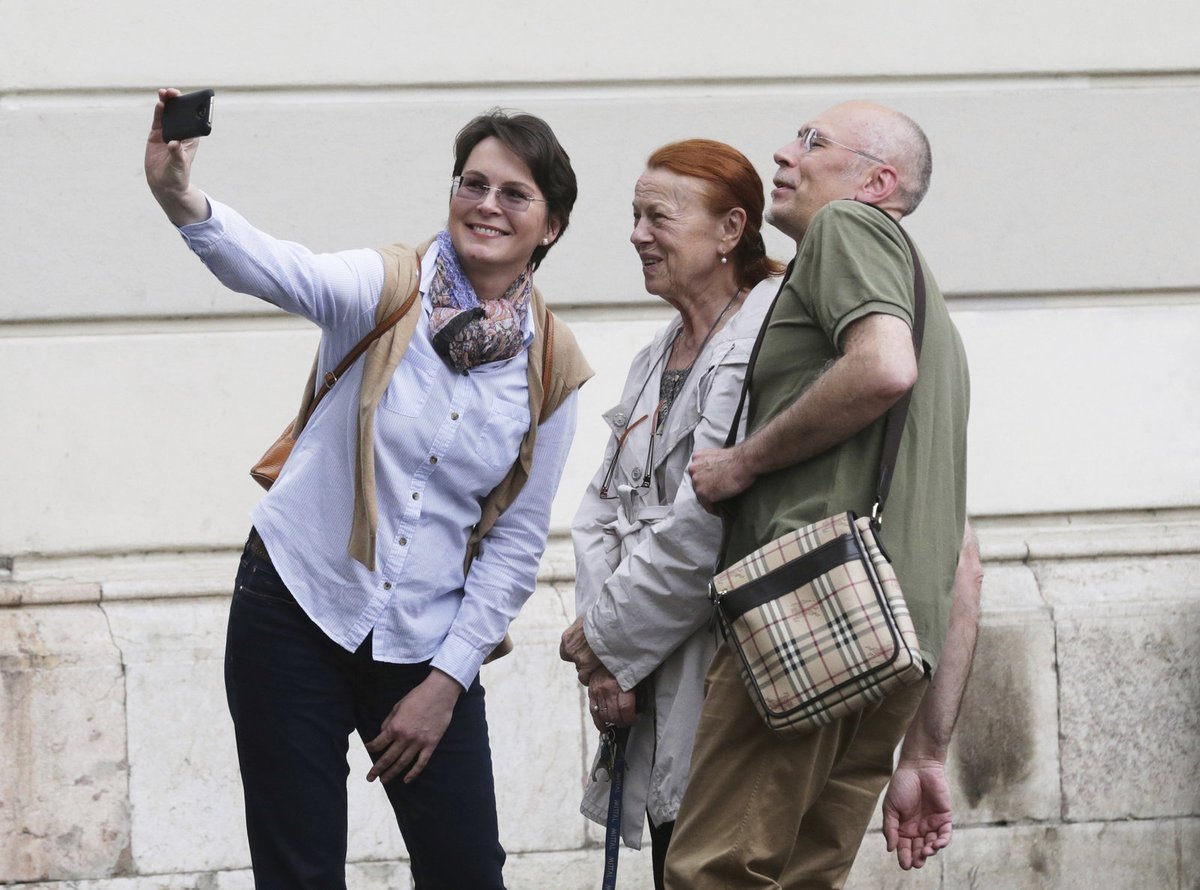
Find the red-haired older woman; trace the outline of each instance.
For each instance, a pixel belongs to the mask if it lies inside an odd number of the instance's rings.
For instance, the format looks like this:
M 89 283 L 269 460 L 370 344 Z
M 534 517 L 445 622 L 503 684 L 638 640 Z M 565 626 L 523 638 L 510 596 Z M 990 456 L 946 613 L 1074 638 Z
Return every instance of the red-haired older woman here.
M 578 619 L 563 633 L 562 656 L 574 662 L 587 689 L 595 726 L 629 726 L 622 835 L 627 846 L 640 849 L 645 815 L 649 816 L 656 886 L 661 886 L 662 864 L 687 778 L 693 740 L 702 701 L 703 680 L 715 649 L 706 592 L 721 534 L 721 522 L 698 504 L 686 469 L 693 451 L 724 443 L 756 335 L 783 268 L 766 256 L 760 231 L 764 202 L 762 182 L 745 156 L 724 143 L 695 139 L 666 145 L 653 153 L 634 190 L 632 242 L 641 261 L 646 289 L 669 303 L 678 313 L 633 360 L 620 402 L 603 415 L 612 432 L 605 456 L 580 505 L 572 527 L 577 567 L 576 600 Z M 581 811 L 594 821 L 605 822 L 609 781 L 602 775 L 587 788 Z

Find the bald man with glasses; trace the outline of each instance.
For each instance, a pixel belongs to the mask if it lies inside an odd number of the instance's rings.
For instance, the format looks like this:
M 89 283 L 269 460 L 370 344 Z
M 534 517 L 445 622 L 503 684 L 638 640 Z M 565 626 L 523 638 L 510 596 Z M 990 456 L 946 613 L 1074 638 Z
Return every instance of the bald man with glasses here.
M 969 379 L 963 346 L 925 261 L 926 317 L 919 363 L 913 343 L 914 262 L 897 222 L 917 208 L 929 185 L 931 162 L 928 141 L 915 122 L 893 110 L 863 101 L 836 105 L 809 122 L 773 156 L 778 165 L 766 219 L 796 241 L 797 253 L 767 321 L 751 377 L 747 437 L 732 448 L 697 451 L 689 468 L 700 502 L 729 515 L 729 540 L 721 562 L 728 566 L 779 536 L 843 510 L 869 515 L 874 499 L 886 412 L 911 389 L 912 397 L 894 476 L 883 535 L 911 611 L 932 677 L 804 736 L 784 736 L 769 730 L 753 706 L 728 646 L 721 644 L 711 669 L 692 764 L 692 774 L 668 856 L 665 881 L 672 889 L 842 888 L 884 787 L 884 835 L 901 868 L 919 868 L 950 841 L 953 813 L 943 764 L 973 656 L 982 572 L 966 514 L 965 481 Z M 900 743 L 900 757 L 893 774 L 893 753 Z

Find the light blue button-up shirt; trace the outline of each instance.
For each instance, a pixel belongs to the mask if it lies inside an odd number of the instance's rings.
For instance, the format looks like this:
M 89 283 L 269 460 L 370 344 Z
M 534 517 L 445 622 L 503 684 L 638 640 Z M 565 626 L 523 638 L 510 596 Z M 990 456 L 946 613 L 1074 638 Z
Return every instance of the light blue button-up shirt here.
M 467 576 L 462 569 L 468 535 L 480 518 L 482 501 L 513 465 L 530 419 L 527 384 L 527 349 L 511 359 L 459 373 L 436 355 L 429 337 L 427 292 L 438 249 L 435 241 L 422 259 L 421 295 L 425 308 L 409 346 L 377 409 L 374 440 L 378 509 L 376 571 L 369 570 L 346 552 L 351 528 L 362 361 L 356 362 L 319 405 L 302 433 L 278 480 L 250 514 L 281 576 L 304 611 L 336 643 L 353 652 L 373 630 L 372 653 L 376 660 L 401 663 L 428 661 L 467 687 L 533 590 L 548 531 L 550 510 L 577 422 L 575 393 L 539 426 L 530 477 L 513 504 L 490 530 Z M 369 248 L 322 255 L 261 233 L 230 208 L 210 200 L 211 218 L 180 229 L 189 246 L 224 284 L 312 320 L 321 327 L 320 372 L 331 369 L 373 326 L 384 280 L 383 257 Z M 524 321 L 526 344 L 533 338 L 532 312 Z

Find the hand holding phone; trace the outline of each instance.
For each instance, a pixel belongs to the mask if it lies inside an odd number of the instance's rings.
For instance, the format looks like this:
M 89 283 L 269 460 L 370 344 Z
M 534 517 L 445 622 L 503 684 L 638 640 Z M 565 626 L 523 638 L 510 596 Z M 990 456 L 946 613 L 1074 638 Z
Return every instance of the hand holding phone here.
M 207 196 L 191 184 L 191 167 L 199 142 L 195 137 L 211 131 L 211 90 L 188 95 L 179 95 L 177 90 L 160 88 L 149 135 L 146 142 L 144 165 L 147 185 L 174 225 L 182 226 L 206 220 L 210 213 Z M 176 120 L 171 125 L 167 123 L 168 115 Z
M 214 94 L 212 88 L 185 94 L 166 100 L 162 120 L 162 140 L 166 142 L 202 137 L 211 134 Z

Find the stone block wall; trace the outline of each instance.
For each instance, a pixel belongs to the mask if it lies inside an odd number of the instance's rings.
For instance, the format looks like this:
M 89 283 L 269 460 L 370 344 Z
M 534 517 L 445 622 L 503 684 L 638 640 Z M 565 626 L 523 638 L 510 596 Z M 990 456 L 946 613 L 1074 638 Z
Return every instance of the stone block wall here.
M 953 843 L 920 872 L 902 873 L 885 851 L 876 818 L 848 884 L 850 888 L 1194 890 L 1200 882 L 1200 682 L 1200 584 L 1200 515 L 1173 514 L 1054 525 L 980 520 L 987 569 L 978 653 L 949 762 L 957 817 Z M 0 775 L 0 882 L 46 890 L 250 889 L 236 761 L 222 687 L 224 624 L 234 551 L 189 556 L 18 563 L 0 585 L 0 720 L 7 765 Z M 510 857 L 507 878 L 513 890 L 582 890 L 599 886 L 602 832 L 577 814 L 579 793 L 595 742 L 581 689 L 557 656 L 558 635 L 573 615 L 571 559 L 565 540 L 555 540 L 547 554 L 539 587 L 513 628 L 517 651 L 485 669 L 503 840 Z M 369 764 L 360 744 L 351 740 L 349 886 L 366 890 L 409 887 L 404 849 L 382 793 L 363 780 Z M 649 890 L 649 854 L 623 851 L 621 887 Z

